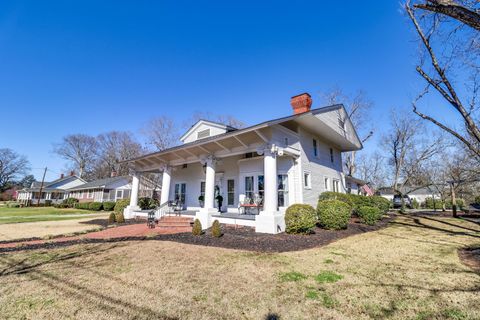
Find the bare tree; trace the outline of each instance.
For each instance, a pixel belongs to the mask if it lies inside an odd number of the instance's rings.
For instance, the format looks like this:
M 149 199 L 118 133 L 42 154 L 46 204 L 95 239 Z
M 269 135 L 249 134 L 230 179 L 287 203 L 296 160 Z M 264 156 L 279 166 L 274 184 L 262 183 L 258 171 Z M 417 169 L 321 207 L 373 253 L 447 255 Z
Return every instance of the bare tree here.
M 425 134 L 425 129 L 420 121 L 412 118 L 407 115 L 399 116 L 395 113 L 392 113 L 392 120 L 391 127 L 388 134 L 383 137 L 383 147 L 388 156 L 388 163 L 391 168 L 391 185 L 394 192 L 401 195 L 403 201 L 403 196 L 406 192 L 406 187 L 411 186 L 419 188 L 429 185 L 431 182 L 428 174 L 428 170 L 429 161 L 443 149 L 443 139 L 441 136 L 435 138 Z
M 146 136 L 148 144 L 154 147 L 157 151 L 161 151 L 173 146 L 177 143 L 179 136 L 178 129 L 174 122 L 171 118 L 164 116 L 154 118 L 150 119 L 145 126 L 141 129 L 141 133 Z
M 10 149 L 6 148 L 2 148 L 0 151 L 0 192 L 5 191 L 14 181 L 16 179 L 20 178 L 20 176 L 25 175 L 29 169 L 29 163 L 26 157 L 17 153 Z
M 372 154 L 368 155 L 360 154 L 357 158 L 357 171 L 358 177 L 368 183 L 371 187 L 377 188 L 385 186 L 387 178 L 387 173 L 385 172 L 386 164 L 386 158 L 377 151 Z
M 348 116 L 356 130 L 360 133 L 362 144 L 372 137 L 373 131 L 369 119 L 369 113 L 374 103 L 369 99 L 364 91 L 358 91 L 355 95 L 351 96 L 344 94 L 343 90 L 337 87 L 324 94 L 325 102 L 331 105 L 341 103 L 345 106 Z M 344 163 L 347 174 L 351 176 L 355 174 L 357 168 L 356 159 L 357 151 L 353 151 L 346 154 Z
M 422 54 L 419 64 L 416 68 L 417 72 L 426 82 L 425 88 L 412 103 L 413 111 L 423 119 L 429 121 L 448 133 L 464 144 L 475 157 L 480 161 L 480 131 L 478 119 L 478 94 L 480 87 L 478 77 L 480 73 L 479 55 L 480 51 L 478 30 L 480 25 L 479 12 L 480 1 L 429 0 L 413 2 L 409 0 L 405 5 L 406 11 L 421 41 Z M 433 89 L 443 97 L 457 114 L 460 121 L 448 123 L 425 113 L 419 110 L 418 102 Z M 470 83 L 463 88 L 457 83 Z M 456 124 L 461 124 L 461 129 L 456 129 Z M 464 93 L 462 98 L 459 93 Z
M 83 134 L 74 134 L 63 137 L 62 142 L 55 145 L 53 151 L 64 159 L 68 161 L 76 167 L 79 171 L 79 176 L 83 177 L 87 171 L 91 170 L 96 160 L 96 155 L 95 151 L 97 147 L 97 143 L 95 138 L 91 136 Z
M 231 115 L 225 114 L 214 114 L 210 112 L 200 112 L 198 111 L 193 114 L 191 118 L 184 123 L 184 127 L 188 128 L 193 125 L 200 120 L 205 120 L 222 123 L 223 124 L 238 129 L 243 128 L 247 125 L 244 122 L 238 119 Z
M 142 146 L 137 142 L 132 134 L 128 132 L 116 131 L 113 131 L 101 134 L 97 138 L 97 143 L 98 147 L 96 150 L 96 156 L 97 160 L 92 173 L 94 178 L 102 178 L 109 177 L 114 172 L 118 175 L 129 175 L 129 169 L 128 164 L 119 162 L 137 157 L 144 153 Z

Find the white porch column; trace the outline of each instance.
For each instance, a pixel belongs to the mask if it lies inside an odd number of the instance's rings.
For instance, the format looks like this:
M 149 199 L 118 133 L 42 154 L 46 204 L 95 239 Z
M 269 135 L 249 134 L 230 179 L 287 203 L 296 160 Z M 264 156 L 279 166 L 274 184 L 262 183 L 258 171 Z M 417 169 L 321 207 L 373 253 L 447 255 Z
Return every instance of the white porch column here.
M 212 219 L 212 214 L 217 211 L 214 206 L 215 186 L 215 172 L 216 160 L 214 156 L 210 156 L 205 159 L 201 161 L 206 167 L 205 187 L 204 206 L 200 211 L 196 213 L 196 218 L 200 220 L 203 229 L 210 228 L 213 222 Z
M 134 173 L 132 179 L 132 187 L 130 201 L 130 205 L 125 208 L 124 211 L 124 217 L 128 219 L 130 218 L 134 218 L 134 211 L 139 210 L 141 209 L 138 205 L 138 197 L 140 178 L 140 174 L 138 173 Z
M 206 167 L 205 190 L 204 205 L 204 209 L 209 210 L 213 209 L 215 208 L 214 204 L 215 186 L 215 158 L 213 157 L 208 157 L 205 161 Z
M 165 166 L 163 170 L 162 181 L 161 199 L 160 204 L 164 204 L 164 203 L 168 202 L 169 198 L 171 179 L 171 169 L 169 166 Z
M 277 160 L 277 155 L 275 150 L 268 149 L 264 151 L 264 206 L 263 210 L 265 214 L 272 214 L 278 210 L 278 191 Z
M 283 149 L 280 148 L 273 144 L 264 147 L 263 149 L 257 150 L 257 153 L 264 155 L 264 193 L 263 210 L 260 214 L 256 216 L 255 225 L 256 232 L 276 234 L 285 231 L 285 225 L 284 212 L 278 212 L 278 184 L 277 161 L 277 156 L 283 155 Z

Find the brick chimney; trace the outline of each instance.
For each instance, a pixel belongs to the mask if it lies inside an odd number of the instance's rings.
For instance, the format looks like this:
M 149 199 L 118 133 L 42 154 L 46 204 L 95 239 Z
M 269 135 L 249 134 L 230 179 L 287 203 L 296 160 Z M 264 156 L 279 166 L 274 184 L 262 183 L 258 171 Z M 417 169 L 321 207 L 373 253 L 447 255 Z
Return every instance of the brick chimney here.
M 117 172 L 116 171 L 112 171 L 111 173 L 111 177 L 116 177 L 117 176 Z
M 74 176 L 75 174 L 75 172 L 74 171 L 70 171 L 70 176 Z
M 64 178 L 64 174 L 63 173 L 60 175 L 60 179 L 63 179 Z
M 292 97 L 290 102 L 294 112 L 294 114 L 298 114 L 310 111 L 312 103 L 312 101 L 311 96 L 307 93 L 303 93 Z

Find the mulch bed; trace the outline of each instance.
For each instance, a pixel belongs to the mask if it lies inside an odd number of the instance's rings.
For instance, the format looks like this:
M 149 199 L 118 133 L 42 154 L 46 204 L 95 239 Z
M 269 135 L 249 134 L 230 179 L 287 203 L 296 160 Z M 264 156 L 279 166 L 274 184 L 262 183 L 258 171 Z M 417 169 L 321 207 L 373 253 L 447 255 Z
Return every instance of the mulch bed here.
M 76 244 L 87 243 L 110 243 L 135 240 L 162 241 L 171 241 L 180 243 L 251 251 L 260 252 L 284 252 L 304 250 L 325 245 L 340 239 L 358 234 L 378 230 L 386 227 L 396 216 L 392 215 L 385 218 L 374 226 L 365 225 L 360 223 L 357 218 L 352 218 L 347 229 L 336 231 L 316 228 L 314 234 L 306 235 L 294 235 L 283 233 L 274 235 L 270 234 L 255 233 L 254 228 L 246 227 L 238 227 L 221 225 L 224 233 L 222 237 L 218 238 L 212 237 L 209 229 L 202 236 L 195 236 L 189 233 L 166 234 L 149 237 L 129 237 L 109 239 L 78 239 L 70 241 L 58 242 L 50 242 L 6 248 L 0 248 L 0 252 L 8 252 L 39 249 L 48 249 L 68 246 Z
M 475 271 L 480 273 L 480 246 L 476 246 L 478 247 L 473 247 L 463 248 L 458 250 L 458 254 L 460 259 L 463 264 L 471 268 Z

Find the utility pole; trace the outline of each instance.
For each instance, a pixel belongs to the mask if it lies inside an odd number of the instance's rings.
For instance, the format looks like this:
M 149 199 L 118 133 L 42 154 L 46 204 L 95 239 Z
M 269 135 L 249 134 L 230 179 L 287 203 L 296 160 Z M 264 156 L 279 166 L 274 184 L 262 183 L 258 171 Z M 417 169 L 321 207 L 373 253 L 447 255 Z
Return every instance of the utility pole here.
M 37 208 L 40 204 L 40 200 L 42 195 L 43 185 L 44 187 L 45 176 L 47 171 L 47 167 L 45 167 L 41 183 L 39 192 L 39 196 L 37 200 Z

